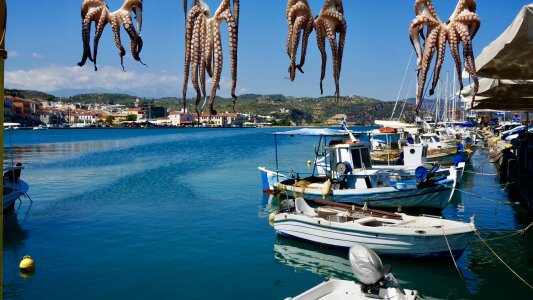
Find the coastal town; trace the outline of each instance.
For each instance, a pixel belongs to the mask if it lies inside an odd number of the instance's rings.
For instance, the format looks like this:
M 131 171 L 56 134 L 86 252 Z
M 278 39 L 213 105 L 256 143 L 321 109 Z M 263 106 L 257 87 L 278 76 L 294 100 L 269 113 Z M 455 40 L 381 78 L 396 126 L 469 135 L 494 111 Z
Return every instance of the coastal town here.
M 6 122 L 20 123 L 22 127 L 71 127 L 80 128 L 85 127 L 106 127 L 117 126 L 134 127 L 144 125 L 149 125 L 167 127 L 184 127 L 198 125 L 218 127 L 245 126 L 247 115 L 235 113 L 221 113 L 215 116 L 203 113 L 198 118 L 197 114 L 185 110 L 175 111 L 143 103 L 137 98 L 134 107 L 127 107 L 121 104 L 85 104 L 61 101 L 55 101 L 43 99 L 27 99 L 6 95 L 4 99 L 5 110 L 4 115 Z

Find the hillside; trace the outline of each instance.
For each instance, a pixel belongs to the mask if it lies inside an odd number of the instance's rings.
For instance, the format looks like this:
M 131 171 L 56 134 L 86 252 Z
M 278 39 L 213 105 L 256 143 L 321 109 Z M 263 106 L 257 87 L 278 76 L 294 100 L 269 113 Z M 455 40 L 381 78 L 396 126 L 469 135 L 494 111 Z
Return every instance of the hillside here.
M 375 119 L 389 119 L 396 103 L 382 101 L 370 98 L 356 96 L 350 97 L 343 97 L 337 101 L 331 96 L 317 98 L 303 97 L 294 97 L 277 94 L 268 95 L 252 94 L 243 94 L 237 99 L 234 111 L 232 99 L 217 97 L 215 103 L 215 109 L 219 112 L 229 112 L 250 113 L 254 115 L 272 115 L 281 120 L 290 120 L 300 125 L 311 124 L 323 124 L 330 118 L 337 114 L 345 114 L 350 123 L 365 124 L 372 124 Z M 55 100 L 86 104 L 91 103 L 120 104 L 129 107 L 133 107 L 136 100 L 156 106 L 161 106 L 173 110 L 179 110 L 182 104 L 180 99 L 174 97 L 154 99 L 148 99 L 125 94 L 101 93 L 93 93 L 81 94 L 64 98 L 58 98 L 52 95 L 36 91 L 6 90 L 6 94 L 14 94 L 24 98 L 31 99 L 36 98 L 40 99 Z M 413 120 L 413 104 L 407 103 L 404 112 L 404 119 Z M 187 106 L 190 112 L 194 112 L 194 99 L 187 99 Z M 396 116 L 401 109 L 400 104 Z

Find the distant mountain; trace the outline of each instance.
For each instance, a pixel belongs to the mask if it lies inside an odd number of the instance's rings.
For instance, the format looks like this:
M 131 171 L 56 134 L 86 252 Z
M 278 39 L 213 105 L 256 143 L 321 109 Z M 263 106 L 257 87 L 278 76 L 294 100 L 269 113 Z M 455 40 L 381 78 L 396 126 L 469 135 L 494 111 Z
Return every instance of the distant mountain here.
M 9 95 L 11 96 L 18 97 L 26 99 L 37 99 L 54 100 L 56 97 L 53 95 L 48 94 L 43 92 L 30 90 L 5 89 L 4 92 L 5 95 Z
M 54 95 L 58 97 L 69 97 L 77 95 L 86 94 L 97 94 L 102 93 L 109 94 L 113 94 L 118 93 L 125 94 L 129 93 L 125 90 L 115 89 L 111 90 L 103 88 L 92 88 L 88 89 L 63 89 L 57 90 L 50 92 Z

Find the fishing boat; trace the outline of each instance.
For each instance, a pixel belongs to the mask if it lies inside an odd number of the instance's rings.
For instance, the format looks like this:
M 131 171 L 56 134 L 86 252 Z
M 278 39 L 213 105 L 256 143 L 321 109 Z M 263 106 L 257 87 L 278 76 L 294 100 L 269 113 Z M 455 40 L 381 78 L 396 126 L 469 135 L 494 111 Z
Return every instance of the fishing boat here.
M 473 236 L 475 229 L 473 218 L 467 223 L 428 216 L 411 216 L 401 213 L 395 213 L 380 211 L 323 200 L 315 200 L 320 206 L 314 209 L 302 198 L 284 200 L 281 204 L 279 213 L 272 217 L 275 231 L 278 235 L 334 248 L 347 249 L 354 245 L 364 244 L 381 255 L 417 257 L 459 257 L 463 252 Z
M 318 150 L 323 144 L 323 151 L 315 151 L 315 161 L 312 174 L 300 179 L 300 173 L 294 174 L 269 170 L 263 167 L 258 168 L 262 172 L 263 188 L 264 192 L 277 192 L 284 193 L 290 196 L 300 196 L 310 198 L 320 197 L 333 201 L 349 203 L 363 203 L 369 207 L 408 208 L 429 208 L 441 210 L 446 206 L 452 197 L 457 177 L 455 170 L 449 170 L 452 174 L 445 176 L 443 172 L 438 172 L 438 165 L 434 166 L 428 171 L 424 166 L 420 166 L 406 179 L 399 175 L 399 170 L 379 168 L 373 168 L 370 158 L 369 143 L 361 142 L 351 138 L 346 141 L 337 137 L 348 136 L 352 133 L 341 130 L 327 129 L 313 129 L 306 128 L 295 130 L 275 133 L 275 135 L 289 135 L 320 136 Z M 415 153 L 425 150 L 424 146 L 413 146 L 409 151 Z M 276 170 L 278 170 L 278 159 L 276 154 Z M 332 139 L 327 143 L 327 137 Z
M 323 282 L 307 291 L 295 297 L 286 299 L 302 300 L 331 299 L 339 300 L 348 299 L 397 299 L 401 300 L 406 299 L 418 299 L 418 292 L 415 290 L 403 289 L 392 274 L 390 266 L 386 265 L 384 266 L 376 253 L 364 245 L 357 245 L 350 248 L 349 255 L 350 262 L 353 273 L 360 283 L 352 281 L 335 279 L 327 279 Z
M 20 177 L 21 171 L 24 167 L 18 163 L 12 167 L 8 167 L 4 168 L 3 183 L 3 212 L 4 212 L 12 208 L 16 200 L 19 199 L 22 195 L 26 195 L 29 189 L 29 185 L 24 181 Z

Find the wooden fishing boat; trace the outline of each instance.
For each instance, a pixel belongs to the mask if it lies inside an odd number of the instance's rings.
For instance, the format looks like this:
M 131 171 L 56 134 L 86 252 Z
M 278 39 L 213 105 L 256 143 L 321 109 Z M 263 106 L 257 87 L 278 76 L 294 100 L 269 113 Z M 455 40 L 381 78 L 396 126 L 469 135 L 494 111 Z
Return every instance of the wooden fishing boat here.
M 435 176 L 442 173 L 433 168 L 431 172 L 425 171 L 426 176 L 418 177 L 412 176 L 406 179 L 398 175 L 400 170 L 373 167 L 370 158 L 370 143 L 356 142 L 351 140 L 332 139 L 325 147 L 320 160 L 317 156 L 313 169 L 315 172 L 309 176 L 302 178 L 292 175 L 259 167 L 262 173 L 263 191 L 285 193 L 293 197 L 315 198 L 322 197 L 331 201 L 350 203 L 365 203 L 370 207 L 407 208 L 428 208 L 441 210 L 445 208 L 452 197 L 457 177 L 453 170 L 448 171 L 449 176 Z M 303 135 L 321 135 L 320 142 L 325 144 L 325 137 L 335 137 L 340 131 L 330 132 L 323 129 L 301 129 L 276 134 Z M 424 151 L 423 145 L 413 147 L 413 153 Z

